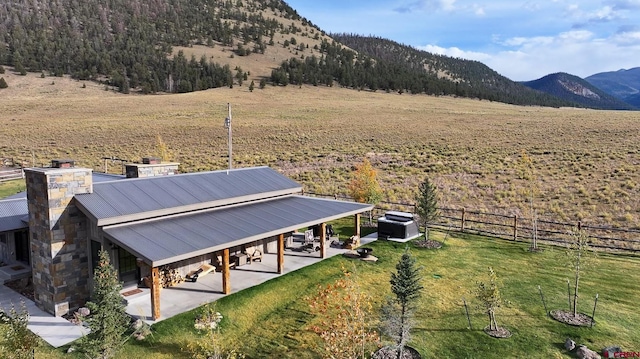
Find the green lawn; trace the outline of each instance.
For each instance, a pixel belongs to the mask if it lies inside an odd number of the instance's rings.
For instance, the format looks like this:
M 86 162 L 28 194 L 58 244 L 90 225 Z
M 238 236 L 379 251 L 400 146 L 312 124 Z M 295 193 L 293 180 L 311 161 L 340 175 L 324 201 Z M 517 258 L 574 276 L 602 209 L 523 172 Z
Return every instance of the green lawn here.
M 25 179 L 16 179 L 18 180 L 13 180 L 2 182 L 0 182 L 0 199 L 17 193 L 26 190 Z
M 594 296 L 598 293 L 600 297 L 596 314 L 596 325 L 592 328 L 577 328 L 562 324 L 546 317 L 537 288 L 541 284 L 549 310 L 567 308 L 566 279 L 572 275 L 562 264 L 563 250 L 548 247 L 541 253 L 527 252 L 528 243 L 517 243 L 469 235 L 453 234 L 447 239 L 445 247 L 439 250 L 410 249 L 423 269 L 425 290 L 419 308 L 411 345 L 420 351 L 425 358 L 494 358 L 517 357 L 543 358 L 568 357 L 563 348 L 564 340 L 569 337 L 598 351 L 609 345 L 619 345 L 625 350 L 639 350 L 640 333 L 637 329 L 640 318 L 638 307 L 640 292 L 640 258 L 629 255 L 602 254 L 584 276 L 581 283 L 579 310 L 591 314 Z M 371 263 L 335 257 L 217 301 L 217 308 L 225 317 L 222 324 L 224 336 L 250 358 L 320 358 L 315 349 L 320 341 L 307 327 L 312 319 L 306 297 L 315 293 L 318 287 L 339 278 L 342 265 L 354 271 L 360 284 L 374 299 L 374 306 L 378 309 L 389 293 L 389 276 L 406 245 L 378 240 L 371 245 L 380 261 Z M 154 336 L 147 341 L 127 343 L 120 358 L 188 358 L 181 350 L 187 342 L 199 337 L 193 328 L 194 311 L 164 321 L 154 326 Z M 482 314 L 472 293 L 478 280 L 485 280 L 488 266 L 493 267 L 502 285 L 502 297 L 512 303 L 497 313 L 498 323 L 513 331 L 511 339 L 492 339 L 480 330 L 488 324 L 487 315 Z M 469 331 L 462 303 L 463 296 L 469 302 L 473 329 Z M 42 353 L 51 356 L 63 356 L 62 352 L 44 349 Z M 444 238 L 443 233 L 431 232 L 437 238 Z

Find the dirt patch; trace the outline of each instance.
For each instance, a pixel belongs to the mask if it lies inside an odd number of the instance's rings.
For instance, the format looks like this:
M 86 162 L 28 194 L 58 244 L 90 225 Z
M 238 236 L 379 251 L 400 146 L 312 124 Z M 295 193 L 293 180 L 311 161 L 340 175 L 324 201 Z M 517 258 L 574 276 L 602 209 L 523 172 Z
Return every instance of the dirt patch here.
M 438 241 L 427 239 L 423 239 L 415 241 L 414 240 L 414 245 L 419 248 L 434 249 L 438 249 L 442 247 L 442 243 Z
M 575 326 L 587 327 L 591 326 L 592 322 L 592 317 L 582 313 L 577 313 L 575 317 L 572 312 L 564 310 L 555 310 L 550 312 L 550 315 L 556 320 L 563 323 Z
M 491 330 L 488 326 L 484 328 L 484 332 L 490 336 L 496 338 L 502 339 L 511 337 L 512 333 L 507 329 L 503 327 L 498 327 L 494 330 Z
M 372 357 L 374 359 L 396 359 L 397 355 L 396 351 L 390 347 L 383 347 L 374 353 Z M 402 359 L 418 359 L 422 358 L 419 352 L 413 348 L 406 346 L 403 352 Z
M 30 300 L 34 301 L 34 293 L 33 284 L 30 278 L 25 278 L 21 279 L 18 279 L 7 282 L 3 285 L 19 293 Z

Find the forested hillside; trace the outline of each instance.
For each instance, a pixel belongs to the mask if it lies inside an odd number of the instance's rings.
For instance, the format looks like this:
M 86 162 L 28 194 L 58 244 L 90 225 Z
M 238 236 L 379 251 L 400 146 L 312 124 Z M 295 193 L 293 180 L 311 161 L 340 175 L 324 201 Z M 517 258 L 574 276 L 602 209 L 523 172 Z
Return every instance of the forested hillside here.
M 245 0 L 229 1 L 207 0 L 85 0 L 81 1 L 63 0 L 35 0 L 27 2 L 19 0 L 10 0 L 0 3 L 0 64 L 12 66 L 20 73 L 43 71 L 47 75 L 69 74 L 78 79 L 104 80 L 126 93 L 131 88 L 140 88 L 144 92 L 183 92 L 232 85 L 234 75 L 228 66 L 213 63 L 206 58 L 188 58 L 181 52 L 170 57 L 172 46 L 189 46 L 194 44 L 237 46 L 237 56 L 264 52 L 276 32 L 297 32 L 302 30 L 291 25 L 287 27 L 279 19 L 300 19 L 299 15 L 285 3 L 279 0 Z M 305 25 L 314 26 L 303 19 Z
M 87 0 L 83 1 L 65 0 L 8 0 L 0 4 L 0 64 L 12 66 L 17 73 L 42 72 L 42 76 L 58 76 L 69 73 L 75 79 L 99 81 L 126 94 L 132 90 L 144 93 L 165 92 L 188 92 L 243 83 L 249 75 L 232 59 L 251 56 L 272 61 L 260 67 L 265 73 L 251 74 L 253 79 L 268 78 L 271 68 L 271 80 L 274 85 L 307 84 L 330 86 L 337 85 L 353 89 L 437 95 L 450 95 L 523 105 L 572 106 L 576 104 L 527 88 L 500 75 L 481 63 L 435 55 L 380 38 L 338 34 L 331 38 L 281 0 Z M 219 49 L 215 57 L 205 49 Z

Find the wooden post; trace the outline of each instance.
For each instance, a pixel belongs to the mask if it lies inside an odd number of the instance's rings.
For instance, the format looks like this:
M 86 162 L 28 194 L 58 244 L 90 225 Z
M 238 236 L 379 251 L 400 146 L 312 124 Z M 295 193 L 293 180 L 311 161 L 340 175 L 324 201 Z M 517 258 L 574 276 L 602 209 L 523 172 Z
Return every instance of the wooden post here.
M 577 226 L 578 231 L 579 231 L 583 228 L 582 227 L 581 221 L 578 221 Z
M 160 275 L 158 266 L 151 269 L 152 282 L 151 280 L 151 302 L 152 316 L 152 320 L 156 320 L 160 318 Z
M 279 274 L 283 274 L 284 272 L 284 234 L 280 234 L 278 237 L 277 244 L 277 269 Z
M 222 261 L 222 278 L 223 294 L 231 294 L 230 278 L 229 255 L 229 249 L 227 248 L 223 250 Z
M 320 226 L 320 258 L 325 258 L 326 254 L 326 250 L 325 246 L 326 240 L 326 223 L 321 223 Z
M 462 208 L 461 225 L 461 231 L 463 232 L 465 229 L 465 208 Z
M 517 226 L 518 222 L 518 218 L 517 213 L 515 216 L 514 214 L 513 231 L 513 237 L 514 241 L 517 241 L 518 231 Z
M 356 238 L 360 238 L 361 234 L 361 224 L 360 226 L 361 218 L 361 214 L 359 213 L 357 214 L 355 214 L 354 227 L 354 235 L 358 237 Z

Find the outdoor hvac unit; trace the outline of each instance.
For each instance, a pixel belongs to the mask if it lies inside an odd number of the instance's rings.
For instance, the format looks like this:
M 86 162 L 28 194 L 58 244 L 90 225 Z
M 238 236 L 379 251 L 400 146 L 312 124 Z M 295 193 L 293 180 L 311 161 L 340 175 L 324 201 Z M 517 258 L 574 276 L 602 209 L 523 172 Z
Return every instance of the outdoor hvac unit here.
M 418 224 L 414 219 L 411 213 L 392 211 L 387 211 L 383 217 L 378 218 L 378 239 L 385 239 L 394 238 L 401 239 L 405 239 L 418 236 L 419 234 Z

